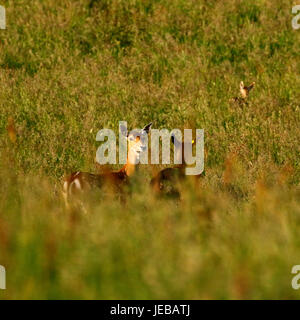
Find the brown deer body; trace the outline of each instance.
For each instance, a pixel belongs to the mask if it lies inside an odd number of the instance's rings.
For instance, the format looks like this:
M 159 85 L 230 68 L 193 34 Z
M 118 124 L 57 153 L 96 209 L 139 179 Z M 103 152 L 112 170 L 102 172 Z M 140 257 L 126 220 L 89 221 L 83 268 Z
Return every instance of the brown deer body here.
M 184 144 L 188 142 L 183 143 L 177 140 L 175 136 L 171 134 L 171 140 L 175 148 L 174 151 L 176 150 L 178 154 L 174 154 L 174 157 L 180 157 L 184 163 L 176 166 L 163 169 L 156 174 L 150 181 L 150 185 L 154 191 L 158 194 L 165 194 L 172 197 L 180 197 L 180 194 L 175 184 L 179 182 L 186 178 L 185 170 L 187 165 L 186 164 L 184 154 L 184 149 L 185 151 Z M 166 191 L 168 184 L 171 188 L 171 190 Z M 180 148 L 177 147 L 181 144 Z M 192 141 L 192 145 L 195 143 Z M 178 153 L 180 151 L 181 155 Z

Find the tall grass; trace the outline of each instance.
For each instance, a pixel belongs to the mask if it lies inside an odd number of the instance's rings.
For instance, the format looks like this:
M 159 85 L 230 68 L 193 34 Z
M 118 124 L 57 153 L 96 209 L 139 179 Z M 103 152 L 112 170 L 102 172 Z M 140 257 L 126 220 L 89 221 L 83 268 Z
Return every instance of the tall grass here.
M 2 1 L 7 13 L 7 30 L 0 30 L 0 141 L 1 145 L 0 194 L 0 264 L 6 266 L 7 290 L 0 292 L 0 299 L 48 298 L 191 299 L 299 298 L 299 292 L 291 288 L 291 267 L 300 263 L 300 207 L 299 170 L 300 102 L 299 54 L 300 32 L 291 28 L 293 1 L 238 1 L 128 0 L 24 1 Z M 156 198 L 148 186 L 151 175 L 162 166 L 141 166 L 125 205 L 97 191 L 86 200 L 86 209 L 66 210 L 61 197 L 61 179 L 65 173 L 76 170 L 98 171 L 94 156 L 99 145 L 95 138 L 96 132 L 103 127 L 117 130 L 119 120 L 126 120 L 130 128 L 141 127 L 152 120 L 154 128 L 205 128 L 205 175 L 196 184 L 192 178 L 179 185 L 182 195 L 181 200 Z M 229 99 L 237 95 L 240 80 L 257 83 L 246 104 L 240 106 Z M 8 118 L 13 118 L 17 141 L 9 137 Z

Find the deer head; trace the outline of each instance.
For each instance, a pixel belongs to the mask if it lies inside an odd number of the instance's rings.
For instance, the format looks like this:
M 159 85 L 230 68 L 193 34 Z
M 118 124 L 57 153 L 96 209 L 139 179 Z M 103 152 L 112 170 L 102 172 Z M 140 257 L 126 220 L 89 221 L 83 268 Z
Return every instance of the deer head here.
M 127 133 L 126 128 L 125 126 L 121 126 L 121 133 L 126 136 L 128 143 L 128 150 L 127 163 L 130 164 L 138 164 L 140 160 L 140 157 L 141 153 L 146 151 L 147 150 L 148 142 L 148 134 L 150 131 L 152 124 L 153 123 L 148 123 L 144 128 L 140 130 L 136 129 L 133 130 L 129 133 Z

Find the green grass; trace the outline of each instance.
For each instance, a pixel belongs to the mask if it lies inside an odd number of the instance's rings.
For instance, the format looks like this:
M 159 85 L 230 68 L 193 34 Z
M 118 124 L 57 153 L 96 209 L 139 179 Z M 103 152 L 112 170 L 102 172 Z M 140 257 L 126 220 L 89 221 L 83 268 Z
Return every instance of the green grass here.
M 168 299 L 273 299 L 300 298 L 300 293 L 291 288 L 291 267 L 300 263 L 300 188 L 300 154 L 299 147 L 300 125 L 300 31 L 293 30 L 291 25 L 293 1 L 256 0 L 252 1 L 115 0 L 37 1 L 1 1 L 6 8 L 7 30 L 0 30 L 0 148 L 0 264 L 7 268 L 7 290 L 0 292 L 0 299 L 46 298 Z M 163 166 L 142 166 L 126 205 L 99 194 L 86 200 L 87 212 L 65 209 L 60 195 L 63 174 L 77 170 L 97 171 L 95 156 L 99 143 L 95 141 L 96 132 L 104 127 L 117 130 L 119 120 L 127 120 L 129 128 L 140 127 L 152 121 L 154 128 L 203 128 L 205 132 L 205 175 L 197 186 L 189 179 L 181 185 L 182 201 L 155 198 L 148 186 L 152 173 Z M 246 105 L 240 106 L 228 100 L 237 95 L 240 80 L 257 83 Z M 10 141 L 6 129 L 9 116 L 14 119 L 18 139 L 15 144 Z

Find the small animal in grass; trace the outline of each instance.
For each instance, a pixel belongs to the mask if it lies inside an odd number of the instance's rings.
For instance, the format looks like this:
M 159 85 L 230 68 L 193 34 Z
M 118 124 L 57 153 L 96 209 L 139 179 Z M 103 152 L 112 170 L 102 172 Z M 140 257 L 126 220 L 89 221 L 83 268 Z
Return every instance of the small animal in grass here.
M 229 100 L 232 101 L 237 102 L 241 105 L 242 104 L 247 103 L 247 98 L 249 97 L 249 93 L 255 86 L 255 82 L 252 82 L 249 86 L 245 86 L 243 81 L 240 82 L 240 88 L 239 86 L 240 91 L 240 95 L 239 97 L 235 97 Z
M 245 99 L 249 96 L 249 92 L 254 88 L 255 84 L 255 82 L 252 82 L 249 86 L 245 86 L 243 81 L 241 81 L 240 84 L 240 93 L 243 99 Z
M 87 172 L 82 172 L 80 171 L 72 173 L 64 179 L 63 188 L 63 194 L 66 205 L 69 206 L 70 202 L 85 191 L 88 191 L 94 188 L 98 188 L 102 189 L 106 187 L 112 189 L 114 193 L 122 193 L 126 185 L 128 185 L 130 178 L 134 173 L 136 169 L 142 152 L 146 151 L 147 147 L 147 139 L 144 139 L 145 135 L 148 135 L 152 125 L 151 122 L 140 131 L 136 130 L 131 131 L 129 135 L 121 128 L 121 133 L 126 136 L 128 143 L 127 163 L 118 171 L 112 171 L 108 170 L 100 174 L 95 174 Z

